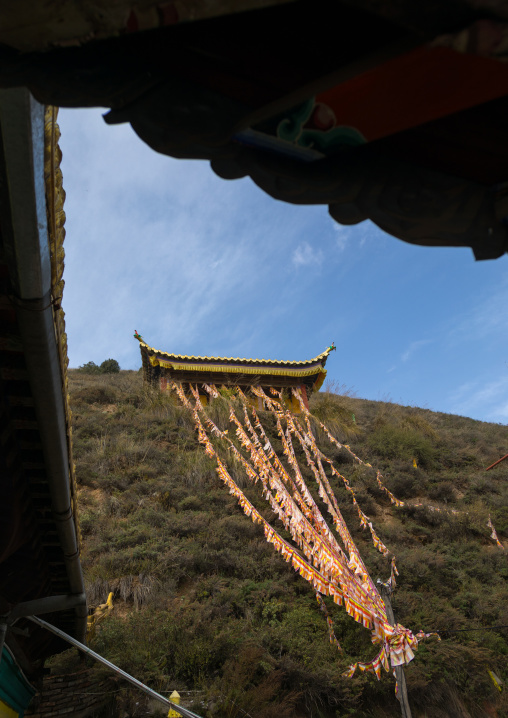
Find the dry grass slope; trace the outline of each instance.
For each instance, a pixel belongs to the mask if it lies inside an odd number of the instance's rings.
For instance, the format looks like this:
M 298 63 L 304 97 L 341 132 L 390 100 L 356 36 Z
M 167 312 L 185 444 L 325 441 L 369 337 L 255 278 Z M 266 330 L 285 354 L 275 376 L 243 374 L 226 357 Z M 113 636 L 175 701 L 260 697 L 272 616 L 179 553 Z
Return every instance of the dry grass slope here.
M 214 464 L 197 443 L 191 416 L 170 397 L 145 389 L 137 372 L 91 376 L 71 371 L 70 376 L 85 576 L 91 604 L 103 602 L 111 589 L 115 594 L 115 611 L 101 624 L 94 648 L 161 692 L 177 689 L 185 696 L 195 698 L 194 708 L 200 715 L 257 718 L 371 716 L 397 716 L 392 679 L 385 675 L 379 683 L 367 675 L 344 680 L 340 674 L 350 662 L 375 655 L 368 632 L 353 622 L 341 608 L 329 604 L 344 655 L 328 643 L 326 624 L 309 586 L 266 544 L 261 530 L 246 518 L 216 476 Z M 323 432 L 318 432 L 320 444 L 356 488 L 358 500 L 377 528 L 382 539 L 397 555 L 401 579 L 393 601 L 397 619 L 412 629 L 448 631 L 508 624 L 507 555 L 490 538 L 486 524 L 489 514 L 504 543 L 508 537 L 508 462 L 485 474 L 485 467 L 506 452 L 507 428 L 434 412 L 323 392 L 313 399 L 311 410 L 364 459 L 380 469 L 390 490 L 402 499 L 460 511 L 454 515 L 418 507 L 394 508 L 376 485 L 374 471 L 353 464 L 348 453 L 330 445 Z M 453 633 L 439 643 L 422 644 L 406 673 L 414 718 L 508 716 L 506 690 L 501 694 L 490 680 L 489 669 L 507 680 L 508 630 Z M 338 500 L 374 578 L 388 576 L 386 560 L 374 550 L 360 527 L 348 493 L 336 483 Z M 269 507 L 242 475 L 240 467 L 233 467 L 233 474 L 265 517 L 274 520 Z M 145 711 L 142 697 L 125 690 L 115 709 L 132 715 Z M 225 429 L 228 422 L 226 402 L 220 399 L 210 407 L 214 420 Z M 275 446 L 281 448 L 270 416 L 262 416 Z

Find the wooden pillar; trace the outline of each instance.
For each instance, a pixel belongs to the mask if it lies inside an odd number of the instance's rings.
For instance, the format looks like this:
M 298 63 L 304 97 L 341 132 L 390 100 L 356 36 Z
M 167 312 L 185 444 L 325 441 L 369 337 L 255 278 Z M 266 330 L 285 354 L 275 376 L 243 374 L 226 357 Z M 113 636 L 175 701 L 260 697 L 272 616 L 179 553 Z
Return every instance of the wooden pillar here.
M 309 406 L 307 392 L 305 384 L 301 384 L 303 385 L 300 385 L 301 394 L 303 399 L 304 404 L 307 410 L 309 410 Z
M 394 667 L 398 689 L 397 696 L 401 706 L 401 713 L 404 718 L 412 718 L 408 698 L 407 689 L 403 665 Z M 396 623 L 390 597 L 392 591 L 386 585 L 378 580 L 378 584 L 380 589 L 380 593 L 383 599 L 385 605 L 388 622 L 391 626 L 395 626 Z

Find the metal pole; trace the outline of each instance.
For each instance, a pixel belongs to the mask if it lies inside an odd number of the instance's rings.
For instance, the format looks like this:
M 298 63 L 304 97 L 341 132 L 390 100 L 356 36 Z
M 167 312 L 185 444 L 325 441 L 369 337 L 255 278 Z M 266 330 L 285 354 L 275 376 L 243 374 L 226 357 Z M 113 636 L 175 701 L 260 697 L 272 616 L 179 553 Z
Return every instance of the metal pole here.
M 408 698 L 407 689 L 404 671 L 402 665 L 394 666 L 398 689 L 397 697 L 400 703 L 401 711 L 403 718 L 412 718 Z M 388 622 L 392 627 L 396 624 L 390 597 L 391 590 L 384 584 L 378 581 L 381 595 L 385 605 Z
M 176 704 L 165 698 L 138 680 L 72 637 L 51 624 L 35 616 L 27 616 L 28 620 L 33 622 L 40 626 L 45 628 L 54 634 L 70 643 L 85 653 L 109 668 L 126 680 L 153 698 L 164 704 L 165 706 L 174 710 L 185 718 L 200 718 L 200 716 Z

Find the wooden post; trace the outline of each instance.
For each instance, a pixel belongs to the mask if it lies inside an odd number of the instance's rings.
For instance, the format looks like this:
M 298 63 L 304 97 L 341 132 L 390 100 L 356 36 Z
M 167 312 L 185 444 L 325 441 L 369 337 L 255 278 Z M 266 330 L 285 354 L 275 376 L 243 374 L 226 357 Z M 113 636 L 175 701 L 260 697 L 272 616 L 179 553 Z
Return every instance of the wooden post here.
M 486 468 L 486 472 L 487 471 L 491 469 L 503 461 L 508 458 L 508 454 L 507 454 Z
M 397 696 L 401 706 L 401 713 L 404 718 L 412 718 L 408 698 L 406 682 L 403 667 L 403 665 L 394 667 L 398 689 Z M 378 581 L 381 595 L 385 605 L 387 617 L 389 624 L 393 626 L 396 624 L 390 598 L 391 590 L 383 583 Z

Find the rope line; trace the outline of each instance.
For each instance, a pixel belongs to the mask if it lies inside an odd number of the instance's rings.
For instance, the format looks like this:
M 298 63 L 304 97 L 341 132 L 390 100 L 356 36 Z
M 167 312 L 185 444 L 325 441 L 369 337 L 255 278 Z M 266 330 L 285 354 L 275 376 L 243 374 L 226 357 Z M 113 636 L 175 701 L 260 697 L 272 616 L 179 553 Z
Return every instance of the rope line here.
M 451 630 L 444 629 L 437 632 L 445 636 L 449 634 L 452 634 L 460 632 L 479 631 L 483 631 L 503 629 L 507 629 L 508 625 L 503 625 L 499 626 L 485 627 L 471 628 Z

